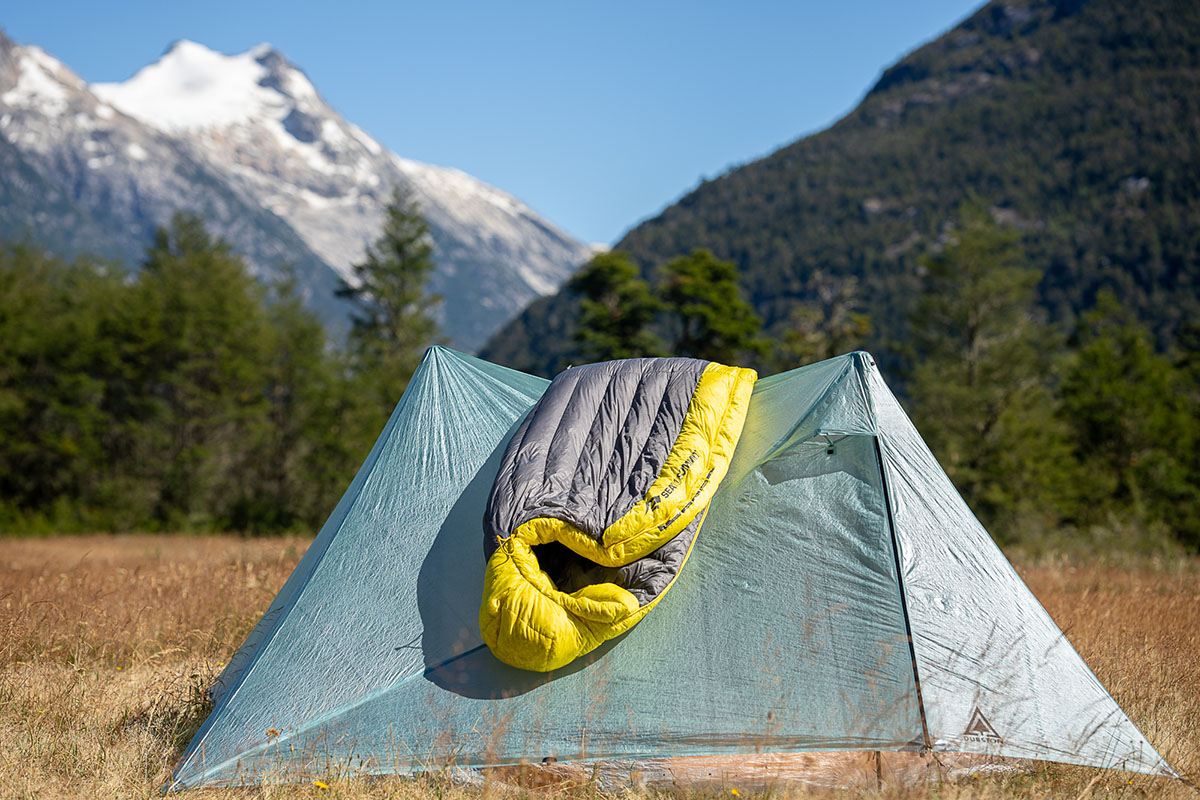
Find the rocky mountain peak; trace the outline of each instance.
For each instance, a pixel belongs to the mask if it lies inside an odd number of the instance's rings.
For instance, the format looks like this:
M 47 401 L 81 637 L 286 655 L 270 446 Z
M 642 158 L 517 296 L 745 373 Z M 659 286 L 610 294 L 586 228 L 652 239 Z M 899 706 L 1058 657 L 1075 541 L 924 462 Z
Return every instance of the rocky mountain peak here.
M 277 49 L 271 44 L 264 42 L 248 50 L 245 54 L 253 59 L 266 70 L 268 74 L 263 78 L 268 81 L 272 77 L 283 77 L 293 71 L 301 71 L 294 65 Z
M 17 44 L 7 36 L 4 30 L 0 26 L 0 91 L 11 85 L 15 78 L 17 62 Z
M 93 91 L 125 112 L 163 131 L 173 133 L 238 126 L 266 119 L 283 119 L 298 105 L 326 108 L 309 79 L 270 45 L 264 44 L 240 54 L 227 55 L 190 40 L 182 39 L 177 41 L 155 62 L 122 83 L 101 83 L 93 85 Z
M 353 277 L 351 266 L 376 236 L 393 187 L 404 182 L 413 189 L 431 226 L 438 266 L 430 287 L 445 298 L 443 324 L 454 345 L 470 350 L 535 297 L 553 292 L 594 250 L 568 237 L 515 198 L 460 171 L 400 158 L 328 106 L 306 74 L 268 43 L 231 56 L 185 38 L 175 42 L 158 59 L 123 82 L 88 85 L 43 51 L 4 40 L 0 45 L 0 157 L 7 138 L 48 185 L 61 186 L 70 209 L 56 212 L 57 233 L 38 225 L 49 236 L 74 243 L 105 241 L 104 252 L 140 253 L 150 232 L 178 208 L 194 209 L 249 258 L 257 273 L 267 278 L 283 262 L 307 265 L 312 302 L 334 309 L 330 284 Z M 37 217 L 31 208 L 4 220 L 4 194 L 0 190 L 0 235 Z M 80 220 L 95 216 L 98 224 L 84 235 Z
M 48 116 L 62 115 L 79 95 L 87 92 L 86 84 L 66 66 L 35 45 L 21 45 L 8 38 L 0 30 L 0 104 L 18 110 L 35 110 Z

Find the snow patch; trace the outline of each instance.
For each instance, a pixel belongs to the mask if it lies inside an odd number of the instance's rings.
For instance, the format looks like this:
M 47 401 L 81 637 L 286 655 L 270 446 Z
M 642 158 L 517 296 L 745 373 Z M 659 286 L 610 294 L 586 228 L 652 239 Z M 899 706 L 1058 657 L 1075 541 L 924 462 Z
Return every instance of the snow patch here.
M 393 154 L 393 161 L 399 170 L 414 182 L 423 186 L 432 194 L 457 200 L 472 200 L 486 203 L 507 214 L 518 215 L 531 214 L 530 210 L 511 196 L 457 169 L 426 164 L 406 159 Z
M 299 69 L 289 69 L 283 83 L 287 94 L 297 101 L 307 101 L 314 104 L 322 104 L 319 96 L 314 86 Z
M 383 154 L 383 149 L 381 145 L 357 126 L 352 123 L 348 123 L 347 125 L 353 137 L 373 155 L 377 156 Z
M 272 121 L 264 124 L 274 136 L 282 150 L 293 152 L 301 158 L 307 166 L 316 171 L 325 174 L 331 174 L 339 171 L 336 165 L 332 163 L 321 151 L 318 147 L 298 140 L 287 131 L 283 124 L 276 121 Z
M 268 72 L 256 59 L 252 51 L 234 56 L 219 53 L 195 42 L 181 40 L 157 62 L 144 68 L 124 83 L 99 83 L 92 86 L 94 94 L 118 109 L 163 131 L 179 133 L 194 129 L 223 127 L 264 117 L 277 118 L 288 103 L 279 92 L 257 83 Z
M 67 69 L 61 62 L 36 45 L 25 45 L 20 48 L 23 52 L 23 56 L 49 74 L 59 77 L 63 82 L 72 84 L 73 88 L 84 88 L 81 80 Z
M 529 288 L 540 296 L 545 296 L 554 293 L 558 287 L 558 283 L 554 280 L 537 272 L 524 264 L 518 264 L 517 271 L 519 276 Z
M 342 127 L 336 120 L 329 118 L 321 120 L 321 139 L 332 146 L 337 146 L 346 144 L 350 141 Z
M 18 67 L 18 80 L 14 87 L 0 96 L 0 101 L 9 106 L 36 110 L 47 116 L 58 117 L 67 110 L 70 95 L 63 79 L 70 76 L 59 62 L 35 46 L 23 46 L 19 48 Z

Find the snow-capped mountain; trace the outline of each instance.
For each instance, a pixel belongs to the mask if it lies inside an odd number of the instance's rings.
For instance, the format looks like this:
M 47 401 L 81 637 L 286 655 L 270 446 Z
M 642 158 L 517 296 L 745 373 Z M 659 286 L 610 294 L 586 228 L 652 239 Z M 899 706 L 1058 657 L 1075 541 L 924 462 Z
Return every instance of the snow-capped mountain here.
M 264 273 L 283 260 L 308 265 L 307 287 L 314 300 L 329 296 L 335 273 L 346 278 L 366 245 L 378 235 L 384 206 L 399 181 L 412 186 L 433 229 L 438 267 L 430 288 L 444 297 L 444 328 L 456 346 L 472 349 L 537 296 L 553 292 L 595 249 L 571 239 L 516 199 L 457 170 L 410 161 L 393 154 L 329 107 L 303 72 L 266 44 L 238 55 L 223 55 L 191 41 L 178 41 L 158 60 L 123 83 L 87 85 L 67 68 L 35 47 L 19 46 L 0 38 L 0 169 L 5 169 L 4 139 L 48 183 L 63 187 L 61 194 L 98 228 L 110 228 L 113 215 L 122 218 L 118 238 L 146 242 L 146 233 L 181 205 L 199 211 Z M 94 191 L 75 191 L 79 181 L 98 184 Z M 104 197 L 123 194 L 126 200 L 113 207 Z M 247 239 L 264 239 L 252 253 Z
M 457 343 L 473 347 L 535 297 L 553 292 L 592 251 L 563 234 L 514 198 L 457 170 L 418 163 L 396 156 L 329 107 L 303 72 L 270 46 L 262 45 L 239 55 L 222 55 L 192 41 L 179 41 L 158 61 L 123 83 L 93 85 L 95 94 L 130 116 L 185 143 L 194 156 L 290 225 L 312 250 L 347 279 L 351 265 L 362 257 L 364 245 L 378 235 L 384 206 L 394 185 L 404 181 L 414 188 L 434 234 L 439 269 L 430 287 L 444 297 L 445 317 L 466 328 L 454 332 Z
M 284 221 L 192 156 L 182 143 L 122 113 L 96 96 L 81 78 L 38 47 L 17 45 L 0 34 L 0 236 L 28 237 L 69 254 L 84 250 L 138 265 L 156 227 L 167 223 L 178 208 L 201 213 L 212 230 L 232 242 L 262 278 L 270 280 L 280 264 L 291 263 L 313 307 L 330 321 L 346 314 L 346 304 L 333 298 L 337 276 Z

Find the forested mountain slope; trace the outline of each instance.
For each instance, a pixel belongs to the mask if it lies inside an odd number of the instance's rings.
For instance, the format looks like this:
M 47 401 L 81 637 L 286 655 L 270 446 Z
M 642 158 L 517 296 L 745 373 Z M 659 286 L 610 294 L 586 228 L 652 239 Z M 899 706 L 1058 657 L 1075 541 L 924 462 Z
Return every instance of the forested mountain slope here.
M 962 24 L 888 68 L 855 109 L 832 127 L 701 185 L 659 215 L 633 228 L 615 247 L 632 254 L 648 277 L 667 259 L 701 246 L 739 264 L 743 285 L 771 335 L 781 335 L 795 306 L 814 299 L 828 282 L 856 277 L 860 301 L 874 321 L 873 348 L 885 350 L 905 340 L 904 322 L 920 289 L 920 256 L 943 243 L 961 204 L 972 199 L 985 205 L 997 221 L 1021 229 L 1027 259 L 1045 272 L 1038 294 L 1051 319 L 1068 325 L 1078 312 L 1091 307 L 1100 288 L 1110 287 L 1153 328 L 1161 344 L 1168 344 L 1181 321 L 1196 317 L 1200 303 L 1200 4 L 1163 0 L 1125 4 L 1118 0 L 991 2 Z M 545 374 L 556 370 L 568 356 L 577 300 L 564 291 L 535 303 L 491 339 L 484 356 Z

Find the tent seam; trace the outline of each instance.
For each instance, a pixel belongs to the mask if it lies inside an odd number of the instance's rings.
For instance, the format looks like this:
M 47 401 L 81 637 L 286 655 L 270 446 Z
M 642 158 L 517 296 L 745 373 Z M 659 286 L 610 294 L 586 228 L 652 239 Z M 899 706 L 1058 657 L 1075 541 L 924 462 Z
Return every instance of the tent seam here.
M 881 486 L 885 507 L 886 520 L 896 569 L 897 585 L 901 602 L 901 608 L 909 650 L 925 749 L 932 750 L 932 740 L 929 732 L 922 691 L 914 640 L 908 608 L 907 593 L 902 573 L 903 569 L 899 543 L 896 531 L 882 449 L 878 435 L 874 435 L 874 441 Z

